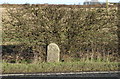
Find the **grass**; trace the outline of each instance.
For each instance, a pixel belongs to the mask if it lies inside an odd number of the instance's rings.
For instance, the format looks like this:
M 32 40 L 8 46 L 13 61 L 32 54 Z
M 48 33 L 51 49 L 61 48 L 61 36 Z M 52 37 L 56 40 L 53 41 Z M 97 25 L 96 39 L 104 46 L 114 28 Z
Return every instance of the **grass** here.
M 11 64 L 13 63 L 4 63 L 2 64 L 3 68 L 1 69 L 3 69 L 3 73 L 31 73 L 46 72 L 73 72 L 88 71 L 114 71 L 119 69 L 120 62 L 65 62 L 53 63 L 49 63 L 45 62 L 47 63 L 41 63 L 33 64 L 35 63 L 28 64 L 22 63 L 16 64 L 18 63 Z

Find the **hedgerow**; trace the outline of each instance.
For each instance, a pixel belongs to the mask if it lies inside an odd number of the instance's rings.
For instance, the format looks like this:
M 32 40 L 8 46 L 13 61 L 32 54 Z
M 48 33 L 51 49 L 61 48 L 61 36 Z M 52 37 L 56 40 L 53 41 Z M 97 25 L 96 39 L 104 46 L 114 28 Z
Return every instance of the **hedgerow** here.
M 24 5 L 24 6 L 8 8 L 7 6 L 6 11 L 6 13 L 4 14 L 2 22 L 3 22 L 3 59 L 7 60 L 9 59 L 6 59 L 8 55 L 11 55 L 11 59 L 18 61 L 24 59 L 29 60 L 27 59 L 31 59 L 35 61 L 40 61 L 42 62 L 46 60 L 46 55 L 47 45 L 54 42 L 55 43 L 60 47 L 61 53 L 61 60 L 66 60 L 66 57 L 82 59 L 82 58 L 95 59 L 101 56 L 104 60 L 107 56 L 112 57 L 109 61 L 113 61 L 117 59 L 113 58 L 118 56 L 118 50 L 117 45 L 118 47 L 117 24 L 117 9 L 113 7 L 109 9 L 109 12 L 106 11 L 106 8 L 82 8 L 76 7 L 71 5 L 71 7 L 55 6 L 46 5 L 42 6 L 34 5 Z

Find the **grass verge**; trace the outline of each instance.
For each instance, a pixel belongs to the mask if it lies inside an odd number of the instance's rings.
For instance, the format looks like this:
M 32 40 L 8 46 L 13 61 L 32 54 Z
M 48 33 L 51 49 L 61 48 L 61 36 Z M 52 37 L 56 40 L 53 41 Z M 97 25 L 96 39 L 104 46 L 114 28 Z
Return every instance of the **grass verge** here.
M 3 63 L 3 73 L 31 73 L 46 72 L 73 72 L 88 71 L 114 71 L 119 69 L 120 62 L 108 62 L 110 63 L 106 62 L 60 62 L 58 63 L 46 63 L 30 64 L 15 64 L 7 63 Z

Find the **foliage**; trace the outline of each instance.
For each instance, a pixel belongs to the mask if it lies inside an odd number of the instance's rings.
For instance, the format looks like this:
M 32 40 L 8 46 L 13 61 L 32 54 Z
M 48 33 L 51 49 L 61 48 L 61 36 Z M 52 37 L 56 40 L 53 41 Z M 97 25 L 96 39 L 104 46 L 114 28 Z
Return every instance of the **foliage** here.
M 116 21 L 117 23 L 117 18 L 116 13 L 117 15 L 117 10 L 114 8 L 110 8 L 109 13 L 106 13 L 106 9 L 104 8 L 80 8 L 73 6 L 69 7 L 55 6 L 43 5 L 45 6 L 29 5 L 26 5 L 15 8 L 16 7 L 8 8 L 6 13 L 4 17 L 3 15 L 3 45 L 7 42 L 11 43 L 15 42 L 16 43 L 18 42 L 18 44 L 14 45 L 13 43 L 12 54 L 15 53 L 17 59 L 18 54 L 25 59 L 33 59 L 36 61 L 45 61 L 46 59 L 46 49 L 47 45 L 53 42 L 57 44 L 60 47 L 61 51 L 61 59 L 65 60 L 64 55 L 68 55 L 70 57 L 77 58 L 75 57 L 79 58 L 86 57 L 81 55 L 89 55 L 91 51 L 93 53 L 97 53 L 103 56 L 105 55 L 109 55 L 113 54 L 116 58 L 118 50 L 117 48 L 118 42 L 117 32 L 117 28 Z M 6 49 L 3 46 L 3 53 L 11 53 L 10 51 L 5 52 Z M 9 48 L 9 44 L 5 45 Z M 115 59 L 113 58 L 113 60 L 117 60 Z M 95 58 L 94 55 L 93 58 Z

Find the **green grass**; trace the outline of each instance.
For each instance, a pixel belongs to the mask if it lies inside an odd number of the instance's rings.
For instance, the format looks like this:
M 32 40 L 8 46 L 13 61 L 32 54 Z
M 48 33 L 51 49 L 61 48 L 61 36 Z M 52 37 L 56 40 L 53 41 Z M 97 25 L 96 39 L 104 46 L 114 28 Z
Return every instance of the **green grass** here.
M 23 64 L 19 64 L 13 63 L 15 64 L 7 63 L 3 63 L 3 73 L 30 73 L 45 72 L 69 72 L 84 71 L 111 71 L 118 70 L 119 68 L 120 62 L 60 62 L 58 63 L 44 63 L 32 64 L 34 63 L 29 64 L 21 63 Z

